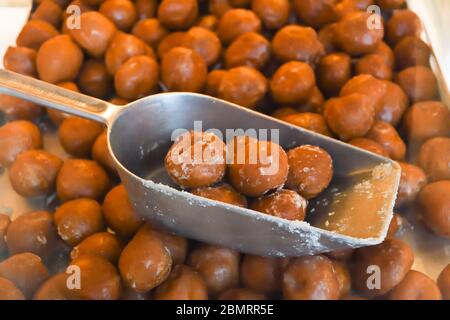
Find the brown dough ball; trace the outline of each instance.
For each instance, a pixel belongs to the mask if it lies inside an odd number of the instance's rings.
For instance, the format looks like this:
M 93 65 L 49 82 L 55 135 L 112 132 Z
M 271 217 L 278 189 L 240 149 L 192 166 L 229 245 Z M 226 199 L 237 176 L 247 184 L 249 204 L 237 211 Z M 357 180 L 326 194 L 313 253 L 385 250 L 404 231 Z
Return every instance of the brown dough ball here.
M 23 294 L 14 284 L 14 283 L 9 280 L 4 278 L 0 278 L 0 287 L 2 288 L 0 291 L 0 299 L 1 301 L 12 300 L 25 300 L 25 296 Z
M 303 221 L 305 217 L 308 201 L 301 196 L 296 192 L 291 190 L 283 189 L 271 194 L 258 198 L 251 203 L 250 209 L 261 212 L 284 219 L 291 220 Z
M 98 122 L 78 117 L 68 117 L 60 125 L 58 133 L 60 143 L 67 152 L 76 157 L 88 157 L 92 147 L 96 139 L 103 129 L 102 125 Z
M 200 275 L 189 267 L 184 265 L 176 265 L 165 282 L 164 282 L 156 289 L 154 297 L 157 300 L 208 300 L 208 293 L 205 282 Z
M 305 25 L 310 26 L 315 28 L 319 28 L 323 26 L 334 22 L 338 20 L 338 17 L 335 6 L 336 0 L 294 0 L 293 3 L 296 14 Z
M 419 203 L 422 209 L 422 215 L 423 221 L 434 233 L 443 237 L 450 238 L 450 180 L 443 180 L 431 183 L 422 188 L 419 197 Z
M 136 213 L 128 197 L 127 191 L 124 186 L 120 184 L 109 191 L 104 200 L 102 208 L 105 221 L 109 228 L 110 228 L 121 237 L 126 238 L 133 236 L 143 223 L 142 219 Z
M 205 281 L 209 293 L 215 295 L 226 290 L 237 286 L 239 281 L 239 262 L 240 258 L 238 252 L 231 249 L 204 244 L 201 244 L 191 252 L 189 259 L 189 265 L 201 275 Z
M 186 34 L 186 32 L 173 32 L 168 34 L 167 34 L 160 42 L 157 48 L 157 52 L 159 59 L 160 57 L 161 60 L 165 53 L 166 53 L 172 49 L 172 48 L 177 47 L 184 46 L 184 38 Z
M 224 176 L 226 167 L 225 150 L 225 144 L 214 133 L 190 131 L 178 137 L 169 150 L 165 158 L 165 164 L 166 170 L 172 180 L 183 188 L 193 188 L 207 186 L 211 185 L 221 180 Z
M 319 88 L 315 86 L 309 96 L 307 100 L 299 105 L 297 108 L 300 112 L 310 112 L 322 114 L 324 109 L 325 99 L 322 93 Z
M 379 44 L 382 40 L 384 35 L 384 27 L 369 29 L 368 25 L 370 20 L 373 18 L 372 13 L 366 12 L 355 12 L 347 15 L 341 20 L 338 23 L 336 27 L 336 40 L 339 47 L 344 51 L 352 56 L 357 56 L 374 52 Z
M 315 64 L 325 53 L 323 45 L 318 39 L 315 30 L 309 27 L 304 27 L 296 25 L 289 25 L 279 30 L 272 39 L 272 47 L 274 55 L 280 62 L 286 62 L 294 60 L 301 61 L 311 64 Z
M 392 80 L 392 68 L 388 65 L 383 57 L 377 54 L 370 54 L 364 56 L 358 60 L 355 66 L 355 74 L 369 74 L 379 79 L 384 80 Z
M 385 85 L 385 93 L 382 97 L 379 104 L 376 107 L 376 118 L 379 120 L 390 123 L 391 125 L 396 126 L 400 121 L 402 117 L 409 105 L 408 97 L 401 87 L 394 83 L 390 81 L 384 81 Z
M 69 290 L 67 286 L 68 275 L 65 273 L 58 273 L 49 278 L 43 283 L 35 293 L 32 300 L 69 300 Z
M 409 98 L 413 103 L 421 101 L 432 100 L 437 96 L 438 92 L 438 86 L 436 78 L 432 71 L 428 67 L 422 66 L 413 66 L 403 70 L 397 74 L 396 81 L 402 88 L 407 94 Z
M 31 15 L 31 20 L 40 20 L 45 21 L 51 24 L 56 28 L 60 27 L 61 22 L 62 10 L 58 4 L 52 0 L 42 0 L 39 4 L 35 10 Z
M 222 48 L 221 43 L 217 35 L 213 32 L 204 28 L 198 27 L 193 27 L 188 30 L 183 38 L 183 46 L 191 49 L 198 53 L 203 59 L 208 66 L 213 66 L 217 62 L 221 55 Z
M 336 51 L 337 51 L 337 46 L 336 37 L 335 35 L 336 31 L 337 23 L 333 23 L 325 26 L 321 28 L 318 32 L 318 40 L 320 41 L 324 48 L 326 54 L 330 54 Z
M 407 112 L 403 120 L 406 135 L 410 143 L 421 143 L 431 138 L 441 136 L 447 136 L 450 132 L 450 111 L 443 103 L 436 101 L 426 101 L 414 104 Z
M 108 232 L 100 232 L 91 235 L 82 240 L 78 245 L 74 247 L 70 254 L 72 261 L 82 256 L 87 255 L 97 255 L 109 261 L 114 264 L 116 264 L 122 251 L 123 245 L 120 239 L 116 236 Z
M 73 267 L 78 267 L 80 276 L 80 289 L 68 290 L 70 299 L 83 300 L 115 300 L 119 299 L 121 292 L 121 281 L 119 273 L 112 263 L 100 256 L 94 255 L 84 255 L 72 261 L 68 268 Z
M 172 265 L 172 260 L 169 252 L 157 235 L 153 231 L 149 225 L 143 225 L 129 243 L 125 247 L 119 259 L 119 269 L 125 286 L 138 292 L 146 292 L 159 285 L 168 278 Z
M 80 27 L 78 23 L 80 21 L 77 19 L 78 9 L 80 14 L 80 15 L 86 12 L 93 11 L 96 9 L 90 5 L 88 5 L 86 1 L 80 0 L 73 0 L 68 4 L 67 9 L 63 11 L 62 16 L 62 22 L 61 33 L 68 34 L 70 29 L 78 28 Z
M 352 70 L 351 58 L 348 54 L 342 53 L 331 53 L 331 54 L 324 56 L 319 62 L 316 69 L 317 75 L 317 82 L 320 89 L 328 96 L 334 96 L 338 94 L 342 86 L 351 78 Z
M 270 82 L 270 90 L 273 100 L 280 104 L 299 104 L 305 102 L 309 97 L 315 85 L 315 77 L 313 69 L 307 63 L 296 61 L 292 61 L 284 64 L 276 70 Z
M 244 286 L 256 292 L 270 295 L 271 294 L 275 294 L 281 291 L 281 283 L 283 271 L 286 266 L 286 259 L 269 257 L 264 257 L 252 255 L 245 255 L 241 265 L 241 281 Z
M 341 140 L 346 141 L 350 140 L 354 138 L 361 137 L 368 133 L 374 122 L 375 114 L 375 110 L 373 102 L 368 96 L 357 93 L 353 93 L 348 95 L 337 98 L 333 98 L 327 101 L 324 112 L 324 116 L 331 131 L 337 135 Z
M 380 121 L 375 121 L 372 127 L 367 134 L 366 137 L 382 145 L 384 149 L 388 152 L 390 158 L 394 160 L 403 160 L 405 156 L 406 152 L 406 146 L 395 128 L 390 124 L 386 122 Z
M 207 74 L 205 89 L 205 94 L 207 94 L 213 96 L 217 96 L 220 83 L 223 77 L 227 72 L 228 71 L 222 70 L 213 70 Z
M 225 53 L 225 64 L 227 69 L 239 66 L 247 66 L 259 69 L 263 68 L 268 62 L 270 57 L 270 44 L 268 40 L 258 33 L 252 32 L 248 32 L 243 34 L 233 41 L 227 49 Z
M 8 228 L 6 236 L 9 253 L 12 255 L 27 252 L 33 253 L 39 256 L 43 259 L 48 259 L 54 252 L 56 246 L 57 236 L 56 229 L 53 220 L 53 216 L 46 211 L 34 211 L 36 212 L 26 213 L 21 215 L 11 222 Z
M 111 154 L 108 148 L 107 141 L 107 132 L 105 129 L 97 138 L 92 148 L 91 154 L 93 159 L 100 164 L 111 173 L 116 173 L 115 165 Z
M 150 18 L 148 19 L 144 19 L 137 22 L 134 26 L 132 30 L 132 34 L 141 39 L 150 46 L 155 49 L 157 48 L 162 39 L 168 35 L 168 31 L 160 22 L 160 21 L 154 18 Z
M 190 191 L 192 194 L 213 200 L 230 204 L 245 208 L 247 208 L 247 199 L 243 195 L 239 193 L 233 188 L 229 185 L 224 183 L 218 186 L 197 188 Z
M 245 66 L 239 66 L 231 69 L 226 73 L 223 76 L 217 89 L 217 97 L 250 109 L 255 109 L 264 97 L 268 89 L 268 84 L 264 75 L 257 70 L 253 68 Z
M 283 107 L 276 109 L 272 114 L 271 116 L 278 119 L 285 121 L 286 121 L 285 119 L 292 115 L 298 115 L 299 113 L 300 112 L 296 109 L 291 107 Z
M 158 5 L 158 1 L 156 0 L 136 0 L 135 3 L 137 14 L 139 20 L 142 20 L 155 17 Z
M 282 27 L 287 24 L 289 18 L 290 12 L 290 4 L 288 0 L 252 0 L 252 11 L 256 13 L 261 20 L 264 26 L 268 29 L 278 29 Z
M 118 29 L 126 32 L 130 30 L 137 20 L 137 13 L 136 8 L 133 2 L 128 0 L 105 0 L 99 9 L 99 12 L 115 24 Z
M 9 46 L 6 51 L 3 58 L 3 65 L 5 69 L 9 70 L 25 75 L 33 77 L 37 77 L 36 63 L 37 51 L 33 49 L 25 47 L 13 47 Z
M 389 293 L 389 300 L 441 300 L 442 296 L 439 288 L 435 282 L 425 274 L 414 270 L 410 270 L 406 275 L 402 281 Z
M 170 255 L 173 261 L 173 265 L 182 264 L 185 262 L 188 250 L 188 239 L 176 235 L 167 231 L 159 230 L 152 230 L 159 238 L 163 243 Z
M 261 21 L 258 17 L 253 11 L 245 9 L 231 9 L 224 13 L 222 17 L 220 18 L 217 30 L 218 35 L 221 40 L 225 45 L 229 44 L 241 35 L 246 32 L 261 32 Z
M 57 177 L 57 181 L 56 186 L 58 198 L 63 202 L 74 199 L 83 198 L 99 199 L 103 197 L 109 189 L 110 181 L 107 173 L 95 161 L 80 159 L 67 159 L 64 163 Z
M 78 84 L 82 92 L 88 95 L 103 99 L 109 96 L 113 90 L 113 83 L 112 78 L 109 74 L 104 63 L 105 62 L 94 60 L 87 60 L 83 65 L 78 78 Z
M 308 256 L 292 259 L 286 269 L 283 275 L 283 295 L 284 299 L 293 300 L 334 300 L 339 298 L 340 292 L 338 279 L 335 274 L 332 262 L 324 256 L 319 255 L 317 256 Z
M 353 77 L 342 87 L 340 92 L 340 96 L 345 96 L 354 93 L 359 93 L 367 96 L 371 99 L 371 104 L 374 104 L 375 111 L 382 110 L 385 96 L 387 91 L 386 86 L 387 81 L 380 80 L 368 74 L 362 74 Z
M 327 188 L 333 176 L 333 162 L 331 156 L 323 149 L 319 147 L 310 145 L 302 145 L 288 151 L 287 155 L 289 163 L 289 173 L 287 181 L 287 186 L 292 189 L 297 191 L 299 194 L 307 199 L 310 199 L 315 197 Z
M 218 25 L 218 21 L 219 21 L 217 17 L 213 15 L 204 15 L 198 19 L 195 25 L 196 26 L 201 27 L 207 29 L 211 31 L 216 31 Z
M 26 253 L 22 253 L 10 256 L 9 258 L 0 262 L 0 278 L 4 278 L 10 281 L 24 294 L 26 298 L 31 298 L 33 294 L 48 277 L 49 275 L 47 269 L 39 256 L 28 252 Z
M 448 264 L 442 271 L 438 277 L 437 282 L 438 285 L 441 291 L 444 300 L 450 300 L 450 264 Z
M 153 50 L 140 39 L 134 35 L 118 32 L 113 38 L 106 52 L 105 57 L 105 64 L 108 71 L 113 76 L 118 69 L 125 61 L 134 56 L 141 55 L 149 55 L 150 57 L 154 57 Z
M 152 92 L 158 84 L 159 76 L 159 67 L 156 61 L 151 57 L 143 55 L 139 55 L 130 58 L 119 67 L 116 72 L 114 77 L 115 87 L 117 94 L 129 100 L 135 100 L 148 95 Z
M 387 65 L 392 69 L 394 68 L 395 64 L 395 57 L 394 52 L 391 47 L 390 47 L 383 41 L 381 41 L 373 53 L 383 57 Z
M 5 120 L 9 121 L 16 120 L 35 120 L 44 114 L 44 109 L 36 104 L 13 96 L 9 96 L 4 94 L 0 94 L 0 112 L 3 113 Z
M 414 255 L 412 249 L 403 241 L 396 239 L 388 239 L 378 245 L 362 248 L 357 250 L 352 272 L 353 287 L 368 297 L 375 297 L 380 296 L 388 292 L 402 281 L 412 266 L 414 259 Z M 372 281 L 374 279 L 369 279 L 372 275 L 380 276 L 380 282 Z M 379 273 L 375 273 L 369 266 L 378 266 Z
M 233 8 L 229 0 L 209 0 L 208 3 L 208 11 L 212 14 L 219 18 L 225 14 L 225 13 Z
M 80 17 L 80 28 L 69 29 L 69 34 L 79 46 L 86 50 L 89 55 L 96 57 L 102 57 L 106 51 L 108 46 L 115 34 L 117 30 L 114 24 L 107 17 L 100 13 L 95 11 L 84 12 Z M 116 0 L 107 0 L 105 4 L 109 3 Z M 123 1 L 129 1 L 125 0 L 120 0 Z
M 422 40 L 418 37 L 414 36 L 407 36 L 402 39 L 394 48 L 395 59 L 397 68 L 401 70 L 410 67 L 418 65 L 429 66 L 430 60 L 431 50 L 427 44 Z
M 158 8 L 158 18 L 163 25 L 169 29 L 174 30 L 185 30 L 192 26 L 197 19 L 199 13 L 198 2 L 197 0 L 162 0 Z
M 7 230 L 11 222 L 11 221 L 8 215 L 0 213 L 0 262 L 6 256 L 8 252 L 7 248 L 6 239 Z
M 331 259 L 335 273 L 337 279 L 339 284 L 339 287 L 340 297 L 346 296 L 350 293 L 351 287 L 351 280 L 350 271 L 346 264 L 340 261 L 332 260 Z
M 413 11 L 406 9 L 396 10 L 388 21 L 386 25 L 386 38 L 388 42 L 392 45 L 396 44 L 403 38 L 407 36 L 415 36 L 419 37 L 422 31 L 422 27 L 421 22 L 419 18 Z
M 27 150 L 38 149 L 42 147 L 42 137 L 38 127 L 30 121 L 19 120 L 7 123 L 0 127 L 0 166 L 8 166 L 13 163 L 18 154 Z
M 59 236 L 68 244 L 72 246 L 76 245 L 89 236 L 105 229 L 102 215 L 101 206 L 94 200 L 85 198 L 81 198 L 66 202 L 56 209 L 55 216 L 55 222 Z
M 425 171 L 430 181 L 445 180 L 450 180 L 450 138 L 442 137 L 437 137 L 429 140 L 421 146 L 419 157 L 419 161 L 420 165 Z
M 370 139 L 364 138 L 357 138 L 350 140 L 348 143 L 359 148 L 361 148 L 373 153 L 377 154 L 383 157 L 389 157 L 388 152 L 378 143 Z
M 304 112 L 284 117 L 284 121 L 317 133 L 322 134 L 328 136 L 332 136 L 328 128 L 325 120 L 323 116 L 316 113 Z
M 41 45 L 49 39 L 58 35 L 60 33 L 52 25 L 44 21 L 38 20 L 29 20 L 24 26 L 18 36 L 16 40 L 16 45 L 22 47 L 26 47 L 37 50 L 39 49 Z
M 262 294 L 258 293 L 246 288 L 233 288 L 225 291 L 219 295 L 218 300 L 264 300 L 267 298 Z
M 425 172 L 421 168 L 411 164 L 403 162 L 398 162 L 401 168 L 401 175 L 395 207 L 400 207 L 414 203 L 422 187 L 426 185 L 427 179 Z
M 288 158 L 285 152 L 280 145 L 270 141 L 259 141 L 254 138 L 246 136 L 235 137 L 227 147 L 228 155 L 230 158 L 231 162 L 228 166 L 228 179 L 231 185 L 238 191 L 246 196 L 257 197 L 264 195 L 270 191 L 282 188 L 287 178 L 289 166 L 288 165 Z
M 201 56 L 192 49 L 181 47 L 174 47 L 164 54 L 161 65 L 161 79 L 165 86 L 171 91 L 177 91 L 200 92 L 202 91 L 205 84 L 207 73 L 207 67 L 205 62 Z
M 63 163 L 60 158 L 52 154 L 42 150 L 28 150 L 19 154 L 14 162 L 11 166 L 9 172 L 9 179 L 14 190 L 19 194 L 25 197 L 33 197 L 51 194 L 55 189 L 57 175 Z

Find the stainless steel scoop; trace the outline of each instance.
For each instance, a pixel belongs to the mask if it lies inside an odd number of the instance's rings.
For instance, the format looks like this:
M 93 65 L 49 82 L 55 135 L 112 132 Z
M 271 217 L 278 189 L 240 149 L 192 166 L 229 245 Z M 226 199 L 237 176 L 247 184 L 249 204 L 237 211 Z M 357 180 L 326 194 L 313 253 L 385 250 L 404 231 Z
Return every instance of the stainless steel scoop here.
M 296 256 L 321 253 L 339 249 L 360 247 L 379 243 L 385 238 L 391 218 L 400 176 L 400 168 L 397 163 L 324 136 L 283 122 L 225 101 L 203 95 L 191 93 L 163 93 L 150 96 L 121 107 L 84 95 L 72 92 L 50 84 L 5 70 L 0 70 L 0 92 L 12 95 L 62 111 L 104 123 L 108 126 L 108 145 L 121 179 L 137 212 L 150 221 L 187 237 L 206 242 L 233 248 L 246 253 L 270 256 Z M 165 172 L 163 159 L 171 144 L 171 135 L 174 130 L 182 128 L 191 130 L 196 120 L 201 120 L 204 129 L 216 128 L 223 132 L 227 129 L 279 129 L 280 143 L 285 149 L 304 144 L 318 145 L 328 151 L 333 158 L 335 175 L 329 188 L 309 204 L 307 218 L 304 222 L 293 222 L 250 210 L 199 197 L 175 188 Z

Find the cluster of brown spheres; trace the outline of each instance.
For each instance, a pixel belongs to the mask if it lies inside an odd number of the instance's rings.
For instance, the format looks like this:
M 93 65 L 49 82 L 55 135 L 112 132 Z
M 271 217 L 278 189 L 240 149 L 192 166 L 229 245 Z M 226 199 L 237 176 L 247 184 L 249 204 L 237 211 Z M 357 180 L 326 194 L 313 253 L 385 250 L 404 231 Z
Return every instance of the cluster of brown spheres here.
M 56 193 L 58 208 L 19 214 L 12 222 L 8 215 L 0 213 L 0 299 L 267 299 L 450 299 L 450 266 L 443 269 L 436 282 L 423 273 L 411 269 L 414 259 L 413 248 L 395 236 L 405 211 L 416 210 L 418 219 L 430 230 L 430 237 L 450 238 L 450 110 L 439 100 L 438 85 L 429 63 L 431 50 L 420 37 L 422 25 L 416 14 L 406 8 L 403 0 L 38 0 L 29 20 L 3 58 L 5 68 L 13 71 L 121 105 L 145 96 L 164 91 L 184 91 L 204 93 L 268 114 L 297 126 L 331 137 L 399 162 L 403 170 L 394 215 L 386 241 L 376 246 L 294 258 L 261 257 L 240 253 L 232 249 L 191 241 L 143 222 L 133 209 L 124 187 L 119 183 L 107 145 L 105 128 L 100 124 L 56 111 L 7 95 L 0 95 L 0 111 L 7 122 L 0 127 L 0 164 L 16 192 L 25 198 L 44 197 Z M 318 165 L 322 174 L 328 160 L 313 161 L 314 146 L 300 146 L 285 153 L 281 146 L 271 145 L 270 150 L 281 155 L 285 168 L 259 185 L 255 183 L 255 166 L 219 163 L 207 164 L 206 170 L 166 162 L 169 174 L 176 183 L 193 194 L 289 219 L 303 219 L 298 210 L 284 205 L 295 200 L 304 204 L 323 190 L 332 175 L 332 170 L 317 180 L 295 169 L 296 165 Z M 48 129 L 48 119 L 57 127 L 60 144 L 71 157 L 64 160 L 46 150 L 42 132 Z M 81 289 L 68 289 L 65 269 L 72 264 L 81 270 Z M 369 265 L 381 266 L 381 287 L 371 291 L 366 285 Z M 369 29 L 366 21 L 373 16 L 365 10 L 374 3 L 382 9 L 381 28 Z M 78 27 L 66 9 L 72 5 L 79 6 L 81 13 Z M 243 142 L 251 143 L 268 148 L 267 143 L 260 141 Z M 274 211 L 266 210 L 275 204 L 282 204 Z

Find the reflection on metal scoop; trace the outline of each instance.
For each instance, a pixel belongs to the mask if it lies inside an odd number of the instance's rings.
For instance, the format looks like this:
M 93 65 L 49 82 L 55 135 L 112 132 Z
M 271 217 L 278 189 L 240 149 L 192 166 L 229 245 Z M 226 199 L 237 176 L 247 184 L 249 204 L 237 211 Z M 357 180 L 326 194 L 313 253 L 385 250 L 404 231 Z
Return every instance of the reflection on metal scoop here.
M 203 95 L 190 93 L 165 93 L 149 96 L 122 107 L 5 70 L 0 70 L 0 92 L 11 95 L 66 112 L 105 123 L 108 127 L 108 144 L 120 176 L 137 211 L 148 220 L 189 238 L 233 248 L 246 253 L 270 256 L 296 256 L 314 254 L 340 249 L 378 244 L 385 238 L 391 218 L 400 176 L 400 168 L 397 163 L 330 138 L 283 122 L 225 101 Z M 225 129 L 279 129 L 280 145 L 287 149 L 304 144 L 318 145 L 328 151 L 334 161 L 334 177 L 328 189 L 310 203 L 306 221 L 289 221 L 254 211 L 199 197 L 174 188 L 164 170 L 164 157 L 171 144 L 171 133 L 178 128 L 192 129 L 194 121 L 202 120 L 203 129 L 216 128 L 225 133 Z

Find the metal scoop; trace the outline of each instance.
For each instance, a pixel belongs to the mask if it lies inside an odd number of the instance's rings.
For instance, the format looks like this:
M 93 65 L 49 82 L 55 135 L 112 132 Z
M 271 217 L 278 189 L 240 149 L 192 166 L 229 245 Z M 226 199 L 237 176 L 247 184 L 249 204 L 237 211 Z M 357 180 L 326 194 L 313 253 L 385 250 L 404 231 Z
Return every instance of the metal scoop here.
M 0 70 L 0 92 L 12 95 L 65 112 L 104 123 L 108 126 L 108 146 L 121 179 L 137 212 L 150 221 L 189 238 L 233 248 L 242 252 L 268 256 L 297 256 L 322 253 L 339 249 L 361 247 L 379 243 L 385 238 L 391 218 L 400 176 L 400 168 L 397 163 L 316 133 L 297 127 L 225 101 L 199 94 L 189 93 L 165 93 L 149 96 L 122 107 L 5 70 Z M 334 177 L 328 189 L 308 205 L 307 221 L 289 221 L 258 212 L 199 197 L 176 189 L 165 172 L 164 158 L 171 144 L 171 135 L 174 130 L 182 128 L 192 129 L 196 120 L 201 120 L 204 129 L 215 128 L 223 132 L 227 129 L 279 129 L 280 144 L 286 149 L 305 144 L 317 145 L 328 151 L 334 160 Z

